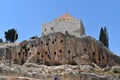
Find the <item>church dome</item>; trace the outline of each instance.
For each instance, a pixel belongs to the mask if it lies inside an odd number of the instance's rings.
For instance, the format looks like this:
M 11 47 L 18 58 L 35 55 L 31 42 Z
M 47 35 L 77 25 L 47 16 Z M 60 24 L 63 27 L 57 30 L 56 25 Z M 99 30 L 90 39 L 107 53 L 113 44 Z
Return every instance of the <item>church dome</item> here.
M 65 14 L 61 16 L 58 18 L 56 19 L 59 20 L 73 20 L 75 18 L 68 13 L 65 13 Z

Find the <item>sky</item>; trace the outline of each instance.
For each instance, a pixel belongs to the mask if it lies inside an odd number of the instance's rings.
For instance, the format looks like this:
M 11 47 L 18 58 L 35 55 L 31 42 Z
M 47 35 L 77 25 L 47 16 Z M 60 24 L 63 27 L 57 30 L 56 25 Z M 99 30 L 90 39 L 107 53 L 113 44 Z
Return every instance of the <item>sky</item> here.
M 81 19 L 83 23 L 85 28 L 86 34 L 87 35 L 94 37 L 97 41 L 99 38 L 99 36 L 100 28 L 106 26 L 107 28 L 108 33 L 109 37 L 109 47 L 111 51 L 120 56 L 120 36 L 119 38 L 120 32 L 120 0 L 0 0 L 0 38 L 2 38 L 5 42 L 4 33 L 6 30 L 14 28 L 17 30 L 19 37 L 17 41 L 18 42 L 20 42 L 24 40 L 28 40 L 31 37 L 36 35 L 40 37 L 42 32 L 41 33 L 42 24 L 44 23 L 53 21 L 56 18 L 68 12 L 69 14 L 78 19 Z

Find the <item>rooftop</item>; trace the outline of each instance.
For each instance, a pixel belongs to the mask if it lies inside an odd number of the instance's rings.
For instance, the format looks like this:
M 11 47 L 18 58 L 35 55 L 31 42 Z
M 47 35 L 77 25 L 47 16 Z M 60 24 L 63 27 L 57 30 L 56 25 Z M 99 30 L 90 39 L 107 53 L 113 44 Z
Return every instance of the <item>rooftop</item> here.
M 60 20 L 63 19 L 72 20 L 75 18 L 68 13 L 65 13 L 65 14 L 61 16 L 58 18 L 56 19 Z

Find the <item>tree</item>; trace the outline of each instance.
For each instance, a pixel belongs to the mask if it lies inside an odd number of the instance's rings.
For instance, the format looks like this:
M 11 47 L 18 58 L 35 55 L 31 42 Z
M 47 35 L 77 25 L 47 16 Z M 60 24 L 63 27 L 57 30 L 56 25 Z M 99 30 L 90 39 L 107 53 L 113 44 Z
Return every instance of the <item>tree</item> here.
M 37 35 L 35 36 L 29 38 L 31 39 L 35 39 L 39 38 Z
M 109 45 L 109 41 L 108 34 L 106 27 L 102 28 L 104 27 L 101 27 L 99 38 L 99 42 L 100 40 L 108 49 Z
M 14 42 L 18 39 L 18 35 L 17 31 L 13 28 L 14 29 L 9 29 L 9 30 L 5 32 L 5 37 L 6 41 Z
M 1 37 L 0 39 L 0 43 L 4 42 L 3 41 Z

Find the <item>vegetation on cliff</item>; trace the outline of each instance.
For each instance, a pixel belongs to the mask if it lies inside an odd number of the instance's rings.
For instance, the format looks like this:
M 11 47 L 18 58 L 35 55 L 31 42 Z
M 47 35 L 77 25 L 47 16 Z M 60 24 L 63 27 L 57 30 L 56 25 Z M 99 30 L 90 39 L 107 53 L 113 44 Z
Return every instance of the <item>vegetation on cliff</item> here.
M 109 45 L 109 41 L 108 34 L 106 27 L 101 27 L 99 38 L 99 42 L 100 40 L 108 49 Z
M 10 42 L 14 42 L 18 39 L 18 35 L 17 31 L 13 28 L 14 29 L 10 29 L 7 31 L 5 31 L 5 38 L 7 42 L 10 41 Z

